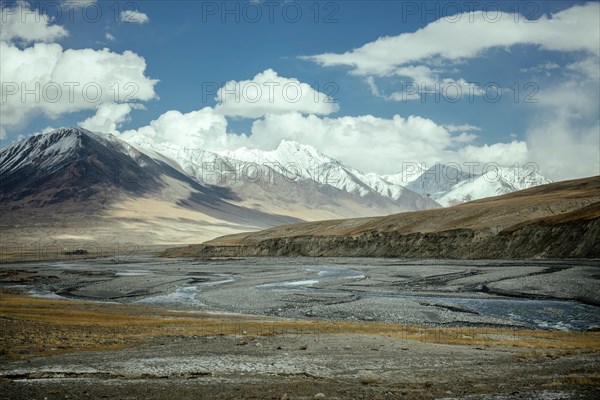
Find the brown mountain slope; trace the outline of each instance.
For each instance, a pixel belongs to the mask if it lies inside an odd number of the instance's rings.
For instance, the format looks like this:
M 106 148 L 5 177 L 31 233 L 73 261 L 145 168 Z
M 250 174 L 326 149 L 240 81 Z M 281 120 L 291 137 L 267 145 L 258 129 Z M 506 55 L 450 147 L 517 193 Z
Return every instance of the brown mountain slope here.
M 64 128 L 16 142 L 0 150 L 0 258 L 9 248 L 11 252 L 40 247 L 75 248 L 110 248 L 115 243 L 134 243 L 138 246 L 190 243 L 201 237 L 205 240 L 224 234 L 265 228 L 281 224 L 303 221 L 299 218 L 255 209 L 238 204 L 240 199 L 227 188 L 201 184 L 162 160 L 149 157 L 113 135 L 95 133 L 81 128 Z M 46 258 L 46 251 L 33 250 Z
M 505 195 L 476 201 L 449 208 L 397 214 L 383 217 L 336 220 L 285 225 L 257 232 L 224 236 L 205 243 L 167 251 L 165 256 L 266 255 L 350 256 L 471 258 L 568 257 L 600 257 L 600 222 L 600 176 L 555 183 Z

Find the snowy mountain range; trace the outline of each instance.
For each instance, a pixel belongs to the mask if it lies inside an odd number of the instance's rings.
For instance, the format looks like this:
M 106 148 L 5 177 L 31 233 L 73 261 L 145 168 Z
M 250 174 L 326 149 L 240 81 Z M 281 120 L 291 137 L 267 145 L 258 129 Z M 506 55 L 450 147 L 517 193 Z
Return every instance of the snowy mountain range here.
M 258 229 L 290 222 L 383 215 L 407 211 L 423 210 L 506 193 L 551 181 L 534 172 L 503 168 L 484 174 L 465 173 L 449 166 L 437 165 L 428 169 L 423 166 L 412 167 L 412 171 L 388 175 L 361 172 L 317 151 L 314 147 L 286 140 L 270 151 L 243 148 L 233 151 L 214 152 L 177 146 L 169 143 L 156 143 L 147 137 L 139 135 L 124 139 L 108 134 L 95 133 L 79 128 L 57 130 L 16 142 L 0 150 L 0 209 L 9 210 L 14 220 L 19 221 L 19 212 L 27 212 L 28 217 L 40 219 L 42 227 L 49 218 L 49 208 L 57 216 L 65 213 L 101 217 L 101 221 L 116 223 L 123 229 L 134 229 L 146 239 L 152 232 L 153 242 L 197 242 L 201 239 L 221 234 Z M 35 213 L 39 209 L 45 209 L 44 213 Z M 162 236 L 157 232 L 169 232 Z
M 269 179 L 274 176 L 280 176 L 289 181 L 309 181 L 329 186 L 360 197 L 370 199 L 380 196 L 396 203 L 401 208 L 408 210 L 435 208 L 436 204 L 415 196 L 415 192 L 443 206 L 449 206 L 483 198 L 501 195 L 552 182 L 535 171 L 532 166 L 516 167 L 493 166 L 480 173 L 465 171 L 450 165 L 436 164 L 428 169 L 422 164 L 411 165 L 412 170 L 399 172 L 395 174 L 381 175 L 374 173 L 365 173 L 344 165 L 340 162 L 317 151 L 314 147 L 287 140 L 281 141 L 277 148 L 270 151 L 242 148 L 233 151 L 213 152 L 182 148 L 167 143 L 157 144 L 143 136 L 136 136 L 127 140 L 130 144 L 147 153 L 173 160 L 186 172 L 202 182 L 217 185 L 246 182 L 256 179 Z
M 553 182 L 549 179 L 544 177 L 537 172 L 534 164 L 522 166 L 502 167 L 495 165 L 488 166 L 484 171 L 477 173 L 461 170 L 449 165 L 437 164 L 422 173 L 416 180 L 408 183 L 407 187 L 416 192 L 433 199 L 445 207 L 460 204 L 466 202 L 510 193 Z

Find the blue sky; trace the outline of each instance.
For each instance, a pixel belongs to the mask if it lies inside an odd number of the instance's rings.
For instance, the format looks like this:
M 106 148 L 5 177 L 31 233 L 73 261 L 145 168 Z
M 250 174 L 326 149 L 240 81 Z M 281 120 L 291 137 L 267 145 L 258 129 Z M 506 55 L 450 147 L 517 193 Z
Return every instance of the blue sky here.
M 142 84 L 151 94 L 134 98 L 131 104 L 142 104 L 123 111 L 123 117 L 114 122 L 113 133 L 146 134 L 157 140 L 162 137 L 157 127 L 140 131 L 172 109 L 184 115 L 210 106 L 220 117 L 215 117 L 229 134 L 256 137 L 245 141 L 227 140 L 229 148 L 239 145 L 268 148 L 282 138 L 299 139 L 360 168 L 391 173 L 385 165 L 399 160 L 382 158 L 378 163 L 359 160 L 360 142 L 350 146 L 292 132 L 277 134 L 287 125 L 283 118 L 268 119 L 271 112 L 219 111 L 215 93 L 203 94 L 203 86 L 231 81 L 248 81 L 270 69 L 276 76 L 300 81 L 336 101 L 337 107 L 276 109 L 273 113 L 295 112 L 307 119 L 313 114 L 320 125 L 314 131 L 339 128 L 331 121 L 347 117 L 371 116 L 386 121 L 414 116 L 446 128 L 446 132 L 423 131 L 423 143 L 414 144 L 421 149 L 445 139 L 431 154 L 424 151 L 409 154 L 428 162 L 456 160 L 463 162 L 476 154 L 485 154 L 491 162 L 505 163 L 535 161 L 545 168 L 546 174 L 559 178 L 598 173 L 598 150 L 595 134 L 598 126 L 598 78 L 593 71 L 598 62 L 598 37 L 593 37 L 599 21 L 597 2 L 549 1 L 531 2 L 513 1 L 479 2 L 474 6 L 467 2 L 340 1 L 211 2 L 189 1 L 86 1 L 78 7 L 58 1 L 21 3 L 21 7 L 56 17 L 41 28 L 61 26 L 65 34 L 48 32 L 41 38 L 23 38 L 17 30 L 2 39 L 22 52 L 40 43 L 47 47 L 57 42 L 64 52 L 72 48 L 81 54 L 81 69 L 92 70 L 104 61 L 86 59 L 86 48 L 98 52 L 105 48 L 117 55 L 132 51 L 145 65 Z M 3 146 L 16 139 L 50 127 L 75 126 L 98 113 L 99 105 L 68 108 L 14 107 L 3 101 L 5 113 L 23 113 L 22 117 L 2 122 Z M 576 38 L 558 46 L 552 45 L 552 28 L 568 35 L 570 21 L 544 31 L 538 19 L 552 17 L 577 8 L 591 29 L 584 45 L 576 44 Z M 535 40 L 500 38 L 488 45 L 473 43 L 501 24 L 516 16 L 515 31 L 523 28 L 525 18 L 540 27 Z M 419 82 L 419 76 L 397 72 L 403 68 L 428 68 L 427 86 L 437 80 L 450 91 L 448 97 L 434 89 L 424 97 L 424 86 L 416 98 L 397 100 L 402 87 Z M 347 54 L 382 37 L 396 37 L 406 33 L 416 49 L 387 45 L 371 54 L 380 54 L 384 70 L 369 64 L 370 52 Z M 418 31 L 439 25 L 441 47 L 430 54 L 403 59 L 400 54 L 418 52 L 432 43 Z M 177 138 L 177 144 L 213 148 L 214 129 Z M 465 23 L 466 13 L 483 11 L 485 19 L 469 36 L 451 37 Z M 488 85 L 492 92 L 452 99 L 458 82 Z M 539 130 L 560 130 L 565 137 L 547 137 L 561 145 L 556 149 L 544 142 Z M 573 154 L 562 164 L 547 161 L 568 144 Z M 552 124 L 559 110 L 580 109 L 579 100 L 594 111 L 568 112 Z M 443 53 L 441 48 L 458 48 L 473 46 L 477 49 L 463 54 Z M 586 165 L 568 166 L 581 157 L 580 148 L 588 148 Z M 407 124 L 395 132 L 390 146 L 414 125 Z M 7 72 L 0 75 L 2 82 L 20 82 Z M 17 62 L 3 55 L 2 71 Z M 510 28 L 488 35 L 513 36 Z M 254 136 L 253 127 L 258 122 L 265 129 Z M 5 10 L 18 6 L 14 2 L 2 1 Z M 565 105 L 556 102 L 556 93 L 564 94 Z M 502 88 L 501 99 L 491 102 L 498 88 Z M 133 18 L 133 22 L 124 21 L 122 11 Z M 567 167 L 575 170 L 566 175 L 559 171 Z M 259 140 L 260 135 L 276 136 L 268 140 Z M 19 21 L 25 28 L 27 17 L 21 17 Z M 268 9 L 273 6 L 272 21 Z M 168 125 L 175 131 L 179 125 Z

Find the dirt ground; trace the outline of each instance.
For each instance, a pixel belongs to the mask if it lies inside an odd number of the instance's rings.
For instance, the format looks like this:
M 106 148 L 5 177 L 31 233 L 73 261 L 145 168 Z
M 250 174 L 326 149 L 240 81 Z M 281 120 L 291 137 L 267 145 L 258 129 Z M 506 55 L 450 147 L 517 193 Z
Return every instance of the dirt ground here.
M 177 310 L 165 307 L 98 303 L 47 299 L 3 293 L 0 297 L 0 399 L 13 399 L 283 399 L 595 399 L 600 397 L 600 333 L 482 328 L 429 328 L 404 325 L 357 322 L 328 322 Z

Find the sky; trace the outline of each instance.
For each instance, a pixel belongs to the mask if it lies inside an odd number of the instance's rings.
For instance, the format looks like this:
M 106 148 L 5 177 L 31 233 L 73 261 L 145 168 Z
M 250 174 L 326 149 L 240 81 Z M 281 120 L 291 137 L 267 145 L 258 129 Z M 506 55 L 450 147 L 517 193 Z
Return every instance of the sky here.
M 0 145 L 65 126 L 77 126 L 126 138 L 139 135 L 189 148 L 219 151 L 246 148 L 274 149 L 282 139 L 299 141 L 364 172 L 395 173 L 407 162 L 497 165 L 533 168 L 554 181 L 600 174 L 600 3 L 571 1 L 266 1 L 156 1 L 58 0 L 54 1 L 2 1 L 0 40 Z

